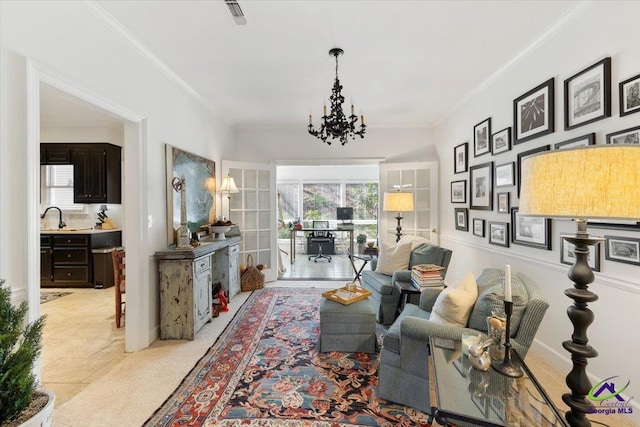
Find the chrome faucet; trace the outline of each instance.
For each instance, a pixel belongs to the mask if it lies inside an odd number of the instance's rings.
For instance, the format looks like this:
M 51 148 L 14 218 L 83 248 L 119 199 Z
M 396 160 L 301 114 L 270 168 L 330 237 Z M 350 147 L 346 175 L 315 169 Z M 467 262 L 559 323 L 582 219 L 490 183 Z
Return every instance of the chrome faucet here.
M 45 209 L 44 213 L 42 213 L 40 217 L 41 219 L 45 218 L 45 217 L 47 213 L 50 209 L 57 209 L 59 212 L 59 220 L 58 229 L 61 229 L 65 227 L 67 225 L 66 224 L 62 219 L 62 212 L 60 208 L 53 206 L 52 206 Z

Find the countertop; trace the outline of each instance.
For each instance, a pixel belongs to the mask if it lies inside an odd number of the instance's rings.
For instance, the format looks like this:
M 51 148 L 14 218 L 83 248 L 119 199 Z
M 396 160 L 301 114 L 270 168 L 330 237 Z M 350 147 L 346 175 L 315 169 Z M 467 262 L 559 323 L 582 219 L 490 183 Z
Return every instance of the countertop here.
M 173 245 L 164 250 L 158 251 L 155 254 L 156 259 L 163 260 L 177 260 L 194 259 L 211 253 L 216 251 L 238 243 L 242 240 L 241 237 L 229 237 L 225 239 L 206 239 L 201 241 L 199 247 L 177 248 Z
M 58 229 L 41 229 L 39 234 L 49 234 L 53 235 L 64 234 L 95 234 L 106 233 L 120 231 L 122 230 L 120 228 L 114 229 L 105 229 L 83 228 L 78 228 L 68 227 L 70 228 Z

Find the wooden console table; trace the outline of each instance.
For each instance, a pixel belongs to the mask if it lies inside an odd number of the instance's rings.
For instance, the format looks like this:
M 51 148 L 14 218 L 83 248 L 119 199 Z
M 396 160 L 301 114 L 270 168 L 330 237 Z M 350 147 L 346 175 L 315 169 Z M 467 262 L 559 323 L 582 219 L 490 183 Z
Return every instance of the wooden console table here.
M 160 280 L 160 339 L 194 339 L 196 332 L 212 319 L 212 286 L 217 283 L 221 283 L 222 287 L 228 294 L 230 298 L 240 290 L 238 257 L 240 236 L 221 240 L 202 241 L 200 247 L 180 249 L 171 246 L 165 250 L 156 252 L 155 256 L 158 261 Z

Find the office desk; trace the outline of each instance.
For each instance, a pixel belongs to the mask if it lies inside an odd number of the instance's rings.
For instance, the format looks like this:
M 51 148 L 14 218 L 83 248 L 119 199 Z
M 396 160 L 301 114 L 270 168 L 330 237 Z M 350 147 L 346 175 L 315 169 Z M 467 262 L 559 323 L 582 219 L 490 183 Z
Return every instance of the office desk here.
M 354 250 L 354 238 L 353 240 L 354 230 L 352 229 L 348 229 L 332 228 L 334 229 L 320 228 L 316 229 L 312 228 L 304 228 L 302 229 L 295 229 L 291 230 L 290 239 L 290 262 L 292 265 L 295 261 L 296 256 L 295 251 L 296 237 L 297 233 L 302 232 L 327 231 L 333 233 L 341 232 L 344 233 L 348 233 L 349 237 L 349 250 L 352 254 Z

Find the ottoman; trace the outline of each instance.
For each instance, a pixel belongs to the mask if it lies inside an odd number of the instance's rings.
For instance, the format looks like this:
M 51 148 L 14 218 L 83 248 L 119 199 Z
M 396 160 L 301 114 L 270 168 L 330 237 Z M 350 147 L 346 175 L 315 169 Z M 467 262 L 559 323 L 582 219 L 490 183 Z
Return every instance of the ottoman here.
M 337 351 L 342 352 L 358 352 L 375 353 L 377 345 L 376 332 L 376 317 L 372 303 L 368 298 L 346 305 L 323 298 L 320 304 L 320 321 L 319 352 Z

